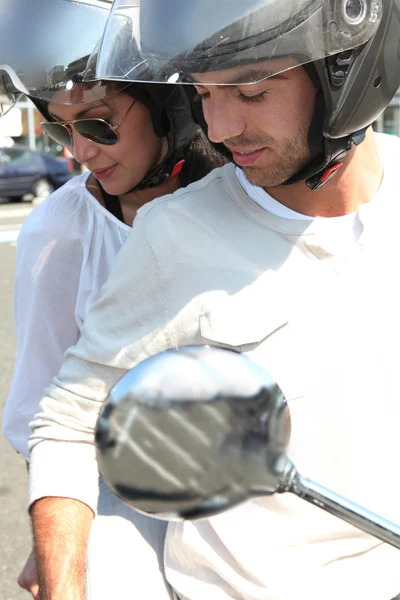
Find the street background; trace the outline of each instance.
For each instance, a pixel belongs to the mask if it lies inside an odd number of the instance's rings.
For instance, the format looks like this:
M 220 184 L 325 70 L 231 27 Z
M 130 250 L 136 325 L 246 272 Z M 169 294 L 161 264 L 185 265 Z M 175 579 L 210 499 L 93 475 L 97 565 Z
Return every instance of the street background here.
M 0 596 L 0 600 L 29 600 L 31 596 L 17 586 L 16 579 L 30 550 L 30 538 L 29 523 L 26 510 L 27 494 L 27 475 L 24 460 L 11 449 L 4 438 L 0 434 Z M 16 254 L 16 242 L 19 231 L 26 217 L 34 207 L 30 202 L 13 203 L 0 200 L 0 394 L 0 420 L 11 380 L 16 351 L 16 338 L 14 329 L 12 301 Z

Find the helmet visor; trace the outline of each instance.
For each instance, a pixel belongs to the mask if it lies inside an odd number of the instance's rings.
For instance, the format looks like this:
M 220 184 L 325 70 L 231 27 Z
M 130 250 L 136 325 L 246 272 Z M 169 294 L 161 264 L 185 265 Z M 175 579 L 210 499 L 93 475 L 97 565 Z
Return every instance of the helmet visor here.
M 255 83 L 284 70 L 358 47 L 368 41 L 376 32 L 382 16 L 382 0 L 191 0 L 115 0 L 106 26 L 97 58 L 96 76 L 103 79 L 173 83 L 187 83 L 189 74 L 198 73 L 209 75 L 209 79 L 203 76 L 202 83 L 229 85 L 232 76 L 229 69 L 236 68 L 234 84 Z
M 0 73 L 7 74 L 2 77 L 13 86 L 15 92 L 20 92 L 49 102 L 57 92 L 60 102 L 69 103 L 73 100 L 70 93 L 75 84 L 81 82 L 86 71 L 87 60 L 101 36 L 112 4 L 107 0 L 20 0 L 2 0 L 0 7 Z M 98 88 L 94 97 L 92 93 L 93 88 L 87 87 L 87 93 L 82 96 L 82 102 L 88 102 L 98 98 Z M 63 88 L 65 92 L 63 96 L 60 92 Z

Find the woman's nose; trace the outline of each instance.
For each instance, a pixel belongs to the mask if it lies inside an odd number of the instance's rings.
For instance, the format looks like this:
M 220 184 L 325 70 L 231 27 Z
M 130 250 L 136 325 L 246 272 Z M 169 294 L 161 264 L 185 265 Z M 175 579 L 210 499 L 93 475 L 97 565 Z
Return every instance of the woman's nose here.
M 70 150 L 74 156 L 75 159 L 80 163 L 85 163 L 92 159 L 96 157 L 100 150 L 97 145 L 78 133 L 74 130 L 71 131 L 72 138 L 73 144 Z

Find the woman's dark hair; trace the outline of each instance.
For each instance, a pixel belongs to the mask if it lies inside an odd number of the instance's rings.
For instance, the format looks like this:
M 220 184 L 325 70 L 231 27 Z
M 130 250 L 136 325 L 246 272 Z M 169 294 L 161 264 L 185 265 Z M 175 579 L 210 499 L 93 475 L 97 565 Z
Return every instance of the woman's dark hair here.
M 222 166 L 228 162 L 227 159 L 217 152 L 210 143 L 201 129 L 199 131 L 188 146 L 185 153 L 185 161 L 180 176 L 180 183 L 183 188 L 190 184 L 201 179 L 214 169 Z

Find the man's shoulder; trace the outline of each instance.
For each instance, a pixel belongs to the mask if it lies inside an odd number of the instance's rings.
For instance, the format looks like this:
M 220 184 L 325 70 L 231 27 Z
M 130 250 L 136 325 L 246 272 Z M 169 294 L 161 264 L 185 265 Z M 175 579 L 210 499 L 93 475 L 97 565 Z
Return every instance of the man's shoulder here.
M 395 205 L 397 208 L 398 188 L 398 174 L 400 155 L 400 140 L 399 136 L 380 133 L 375 133 L 379 149 L 383 160 L 384 172 L 383 185 L 380 189 L 380 194 L 382 190 L 386 193 L 386 195 L 396 201 Z
M 396 135 L 389 134 L 385 133 L 379 133 L 375 132 L 375 137 L 377 141 L 378 146 L 383 153 L 384 158 L 385 162 L 391 159 L 395 156 L 397 160 L 400 152 L 400 138 Z
M 170 213 L 181 210 L 184 206 L 186 210 L 196 210 L 197 207 L 204 209 L 205 204 L 211 207 L 215 205 L 218 200 L 230 195 L 229 182 L 236 177 L 235 172 L 235 168 L 233 164 L 227 164 L 222 167 L 215 169 L 202 179 L 191 184 L 184 188 L 181 188 L 172 194 L 170 194 L 157 198 L 141 207 L 137 213 L 139 217 L 149 217 L 166 211 Z

